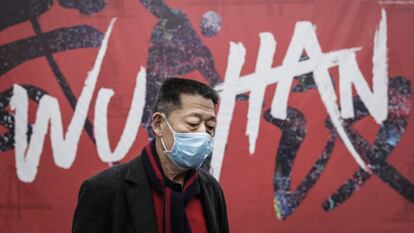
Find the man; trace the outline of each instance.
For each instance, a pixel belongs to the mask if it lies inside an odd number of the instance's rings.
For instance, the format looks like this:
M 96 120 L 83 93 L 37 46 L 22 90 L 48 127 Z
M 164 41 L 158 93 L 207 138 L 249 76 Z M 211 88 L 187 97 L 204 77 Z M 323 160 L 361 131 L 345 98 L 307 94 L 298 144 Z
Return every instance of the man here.
M 151 124 L 156 137 L 142 150 L 141 154 L 128 163 L 110 168 L 84 181 L 80 189 L 77 206 L 74 215 L 72 233 L 128 232 L 157 233 L 225 233 L 229 232 L 227 218 L 225 199 L 220 185 L 210 174 L 199 168 L 212 151 L 213 137 L 216 124 L 215 112 L 218 99 L 217 93 L 210 87 L 194 80 L 174 78 L 169 78 L 162 83 L 156 102 Z

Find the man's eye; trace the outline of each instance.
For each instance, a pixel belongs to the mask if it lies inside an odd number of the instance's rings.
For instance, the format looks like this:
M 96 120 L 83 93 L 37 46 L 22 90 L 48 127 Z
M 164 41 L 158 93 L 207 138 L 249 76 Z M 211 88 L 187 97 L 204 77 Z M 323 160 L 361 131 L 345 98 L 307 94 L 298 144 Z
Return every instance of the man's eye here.
M 198 126 L 198 124 L 196 123 L 187 123 L 189 126 L 193 128 Z
M 206 127 L 209 132 L 214 132 L 215 128 L 214 126 L 209 126 L 207 125 Z
M 209 136 L 214 136 L 215 132 L 215 127 L 207 127 L 207 133 L 211 135 Z

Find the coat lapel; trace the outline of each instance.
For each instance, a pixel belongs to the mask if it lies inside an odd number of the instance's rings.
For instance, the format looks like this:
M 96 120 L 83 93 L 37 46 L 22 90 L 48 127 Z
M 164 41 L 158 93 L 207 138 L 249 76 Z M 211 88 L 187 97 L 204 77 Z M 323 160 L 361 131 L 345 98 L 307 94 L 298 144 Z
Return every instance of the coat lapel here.
M 219 228 L 218 224 L 216 220 L 217 219 L 214 200 L 214 192 L 211 187 L 211 186 L 208 185 L 208 182 L 204 176 L 201 172 L 198 172 L 199 176 L 201 197 L 202 204 L 206 222 L 207 228 L 209 233 L 219 233 Z
M 127 192 L 126 192 L 130 214 L 131 214 L 132 221 L 137 232 L 142 233 L 152 233 L 157 232 L 157 224 L 155 215 L 154 206 L 152 195 L 152 190 L 149 184 L 143 168 L 142 163 L 141 156 L 136 156 L 138 157 L 130 162 L 125 180 L 129 182 Z

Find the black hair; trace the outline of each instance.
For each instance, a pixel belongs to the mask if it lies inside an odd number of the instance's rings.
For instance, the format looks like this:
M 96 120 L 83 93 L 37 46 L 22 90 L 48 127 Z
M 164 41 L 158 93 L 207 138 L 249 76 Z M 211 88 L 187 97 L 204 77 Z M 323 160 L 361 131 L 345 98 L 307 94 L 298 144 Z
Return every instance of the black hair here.
M 170 77 L 163 81 L 159 90 L 157 99 L 155 105 L 154 112 L 162 112 L 168 116 L 171 112 L 180 108 L 181 108 L 181 94 L 199 95 L 207 99 L 211 99 L 214 105 L 218 105 L 219 97 L 216 91 L 211 87 L 205 84 L 194 80 L 174 77 Z

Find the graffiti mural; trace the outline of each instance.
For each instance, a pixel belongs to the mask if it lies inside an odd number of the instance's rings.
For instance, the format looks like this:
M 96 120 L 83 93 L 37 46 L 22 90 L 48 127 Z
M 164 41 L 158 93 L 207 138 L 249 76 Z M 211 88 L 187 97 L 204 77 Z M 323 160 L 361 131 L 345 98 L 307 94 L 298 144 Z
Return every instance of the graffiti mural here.
M 161 82 L 169 77 L 189 77 L 194 73 L 217 90 L 221 98 L 218 108 L 214 150 L 202 168 L 208 171 L 222 183 L 227 199 L 231 230 L 235 232 L 314 232 L 325 230 L 333 232 L 407 232 L 414 227 L 414 187 L 412 143 L 408 142 L 413 137 L 412 110 L 412 37 L 414 30 L 396 23 L 410 24 L 414 16 L 413 4 L 403 0 L 400 7 L 393 1 L 338 1 L 334 3 L 319 1 L 245 1 L 95 0 L 4 0 L 0 5 L 0 166 L 1 173 L 0 217 L 0 232 L 68 232 L 79 186 L 84 179 L 108 167 L 124 163 L 137 156 L 143 145 L 154 138 L 151 126 L 151 116 Z M 73 76 L 67 70 L 67 64 L 88 67 L 84 74 Z M 27 67 L 40 61 L 45 63 L 35 69 L 45 72 L 40 75 Z M 342 156 L 347 164 L 342 167 L 334 160 Z M 40 85 L 35 81 L 47 78 L 53 82 Z M 315 131 L 326 136 L 315 141 Z M 372 205 L 373 195 L 382 200 Z M 110 101 L 114 97 L 122 96 L 122 101 Z M 359 126 L 366 123 L 364 131 Z
M 0 77 L 14 68 L 23 63 L 39 57 L 46 57 L 49 65 L 58 83 L 70 104 L 74 110 L 77 100 L 71 89 L 70 85 L 53 56 L 54 53 L 83 48 L 95 48 L 99 47 L 103 37 L 102 33 L 90 26 L 86 25 L 75 26 L 68 28 L 61 28 L 47 32 L 43 32 L 37 18 L 46 12 L 54 3 L 50 0 L 26 0 L 10 1 L 6 0 L 1 3 L 2 7 L 1 17 L 6 19 L 0 25 L 0 31 L 19 23 L 26 21 L 30 21 L 34 30 L 36 35 L 28 38 L 2 45 L 0 45 Z M 13 148 L 14 141 L 13 137 L 14 131 L 14 115 L 5 111 L 5 107 L 9 105 L 10 97 L 10 90 L 2 94 L 2 103 L 1 114 L 4 115 L 2 123 L 8 124 L 9 132 L 2 136 L 4 143 L 1 147 L 1 151 L 5 151 Z M 103 9 L 105 5 L 103 1 L 81 1 L 59 0 L 59 3 L 66 8 L 73 8 L 78 10 L 84 14 L 90 14 L 98 12 Z M 93 133 L 92 124 L 87 120 L 85 124 L 85 130 L 93 141 Z M 40 98 L 33 96 L 32 98 L 38 101 Z M 38 89 L 38 94 L 42 91 Z M 30 89 L 36 89 L 35 86 Z
M 354 97 L 355 118 L 345 121 L 347 131 L 360 154 L 366 158 L 372 171 L 371 173 L 365 171 L 361 168 L 341 187 L 323 203 L 323 208 L 327 211 L 331 211 L 349 198 L 369 179 L 372 174 L 377 176 L 392 188 L 412 203 L 414 203 L 414 184 L 399 173 L 397 169 L 388 164 L 386 160 L 398 143 L 400 138 L 404 132 L 411 109 L 411 82 L 403 77 L 390 78 L 389 87 L 389 114 L 387 119 L 381 126 L 377 135 L 374 145 L 370 145 L 357 131 L 352 128 L 352 124 L 368 116 L 368 111 L 358 96 Z M 306 137 L 306 120 L 299 110 L 292 108 L 288 108 L 287 120 L 280 120 L 272 117 L 269 110 L 265 112 L 265 119 L 279 128 L 283 132 L 280 140 L 276 157 L 274 177 L 274 198 L 275 208 L 278 218 L 284 220 L 298 207 L 320 177 L 330 158 L 338 135 L 328 117 L 325 124 L 331 135 L 324 149 L 310 171 L 293 192 L 291 188 L 291 176 L 294 163 L 299 147 Z M 301 81 L 312 76 L 308 73 L 291 91 L 300 90 L 300 92 L 314 88 L 314 82 L 308 81 Z
M 183 75 L 197 69 L 209 83 L 213 86 L 222 81 L 214 65 L 214 60 L 209 50 L 202 42 L 190 22 L 187 16 L 182 11 L 170 7 L 161 0 L 140 0 L 141 4 L 159 20 L 152 30 L 151 39 L 148 51 L 147 74 L 147 87 L 146 85 L 147 94 L 145 100 L 145 107 L 142 121 L 149 134 L 150 139 L 154 137 L 150 123 L 152 113 L 156 99 L 156 94 L 162 81 L 167 77 L 174 77 Z M 203 34 L 208 37 L 212 37 L 220 31 L 220 16 L 210 11 L 202 20 L 201 26 Z

